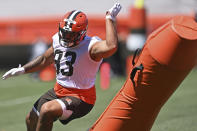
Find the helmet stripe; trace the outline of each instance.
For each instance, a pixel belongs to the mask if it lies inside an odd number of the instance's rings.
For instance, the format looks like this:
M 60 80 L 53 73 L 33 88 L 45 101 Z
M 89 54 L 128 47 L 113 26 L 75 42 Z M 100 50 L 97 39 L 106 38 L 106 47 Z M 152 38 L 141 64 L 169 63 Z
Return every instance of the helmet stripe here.
M 75 20 L 76 16 L 80 13 L 82 12 L 80 11 L 75 10 L 71 12 L 67 19 L 71 20 Z
M 75 10 L 74 10 L 68 15 L 67 19 L 69 19 L 69 18 L 73 13 Z
M 74 21 L 78 14 L 82 12 L 80 11 L 79 11 L 73 16 L 72 20 Z

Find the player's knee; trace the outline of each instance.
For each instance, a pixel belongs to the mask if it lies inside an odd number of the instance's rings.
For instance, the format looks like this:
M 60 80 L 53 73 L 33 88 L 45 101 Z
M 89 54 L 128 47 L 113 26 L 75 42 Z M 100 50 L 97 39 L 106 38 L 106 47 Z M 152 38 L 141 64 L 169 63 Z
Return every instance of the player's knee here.
M 54 119 L 54 120 L 58 118 L 59 117 L 58 114 L 57 109 L 53 104 L 49 103 L 44 103 L 46 104 L 43 104 L 42 108 L 41 106 L 40 117 L 43 119 Z

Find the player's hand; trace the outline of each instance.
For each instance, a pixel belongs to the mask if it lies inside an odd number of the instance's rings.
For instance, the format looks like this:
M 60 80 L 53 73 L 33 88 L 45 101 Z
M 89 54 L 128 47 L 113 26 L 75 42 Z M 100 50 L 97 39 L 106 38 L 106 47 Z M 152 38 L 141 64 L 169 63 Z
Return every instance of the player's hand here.
M 25 70 L 23 66 L 22 68 L 20 64 L 18 68 L 14 68 L 6 72 L 2 77 L 3 81 L 4 80 L 10 77 L 20 75 L 25 73 Z
M 106 19 L 111 19 L 113 21 L 117 20 L 116 19 L 116 17 L 120 11 L 122 7 L 119 3 L 115 3 L 113 7 L 109 9 L 106 13 Z

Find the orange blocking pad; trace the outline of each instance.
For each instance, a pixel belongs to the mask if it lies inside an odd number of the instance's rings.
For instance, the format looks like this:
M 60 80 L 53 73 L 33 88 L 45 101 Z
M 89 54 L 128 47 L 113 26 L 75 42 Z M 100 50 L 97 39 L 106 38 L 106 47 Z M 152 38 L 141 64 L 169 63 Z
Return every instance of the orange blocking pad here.
M 151 128 L 160 110 L 165 103 L 185 78 L 193 67 L 195 62 L 197 58 L 197 23 L 190 17 L 180 16 L 175 18 L 174 18 L 157 30 L 150 35 L 141 53 L 137 62 L 132 69 L 131 75 L 135 74 L 134 75 L 133 82 L 129 76 L 128 78 L 123 86 L 100 117 L 94 124 L 90 129 L 90 131 L 147 131 L 151 130 Z M 134 72 L 135 69 L 139 69 L 140 65 L 143 68 Z
M 132 63 L 133 55 L 129 55 L 131 56 L 127 56 L 126 61 L 126 75 L 127 77 L 130 73 L 132 68 Z

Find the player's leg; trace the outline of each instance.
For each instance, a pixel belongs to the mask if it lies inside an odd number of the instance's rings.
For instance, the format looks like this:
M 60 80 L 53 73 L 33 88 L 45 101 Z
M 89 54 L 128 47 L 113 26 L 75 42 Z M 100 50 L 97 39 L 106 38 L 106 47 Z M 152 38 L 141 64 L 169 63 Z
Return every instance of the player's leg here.
M 61 123 L 65 125 L 66 124 L 70 122 L 71 120 L 82 117 L 89 113 L 93 107 L 94 106 L 93 104 L 89 104 L 85 102 L 78 98 L 71 96 L 67 96 L 57 100 L 61 105 L 62 107 L 63 113 L 61 117 L 59 119 Z M 72 111 L 72 115 L 71 113 Z
M 32 109 L 28 114 L 26 117 L 26 121 L 27 131 L 35 131 L 36 129 L 38 118 L 40 114 L 40 112 L 39 114 L 41 108 L 43 104 L 51 100 L 53 100 L 57 98 L 55 94 L 53 89 L 50 89 L 50 90 L 40 97 L 35 103 Z
M 26 121 L 27 131 L 35 131 L 38 119 L 38 117 L 35 111 L 31 110 L 26 117 Z
M 53 122 L 59 118 L 62 114 L 63 113 L 62 108 L 58 101 L 54 100 L 47 102 L 43 104 L 41 108 L 39 117 L 37 125 L 36 131 L 51 131 L 53 126 Z
M 85 103 L 85 102 L 77 98 L 69 96 L 67 96 L 60 99 L 56 99 L 45 103 L 41 108 L 40 115 L 39 117 L 37 126 L 36 131 L 51 131 L 53 126 L 53 122 L 58 119 L 59 119 L 62 124 L 66 124 L 72 120 L 83 116 L 90 112 L 93 106 L 92 104 Z

